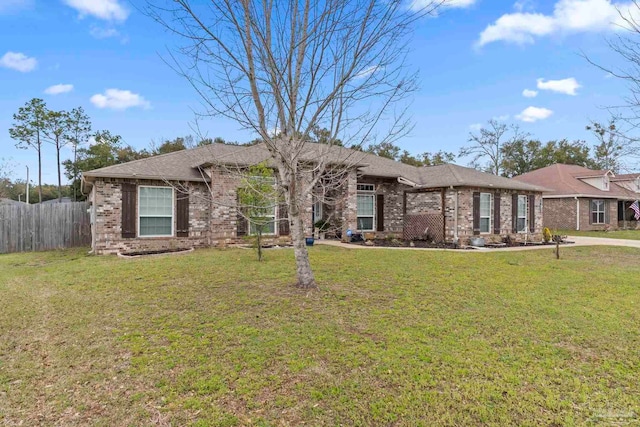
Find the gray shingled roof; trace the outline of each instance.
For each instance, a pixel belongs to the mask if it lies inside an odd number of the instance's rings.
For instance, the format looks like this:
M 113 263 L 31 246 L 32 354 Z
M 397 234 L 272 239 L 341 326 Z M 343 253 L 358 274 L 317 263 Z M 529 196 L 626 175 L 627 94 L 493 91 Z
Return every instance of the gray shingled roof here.
M 372 154 L 346 148 L 313 143 L 308 143 L 300 154 L 300 160 L 313 161 L 321 157 L 325 158 L 328 163 L 357 167 L 362 175 L 390 178 L 404 178 L 417 186 L 430 188 L 471 186 L 531 191 L 544 191 L 541 187 L 478 171 L 474 169 L 451 164 L 426 167 L 416 167 Z M 249 146 L 237 146 L 221 144 L 212 144 L 206 146 L 160 155 L 89 171 L 83 173 L 83 179 L 90 184 L 97 177 L 131 178 L 194 181 L 206 181 L 206 176 L 201 173 L 199 168 L 215 164 L 246 166 L 268 161 L 271 165 L 269 152 L 264 144 Z

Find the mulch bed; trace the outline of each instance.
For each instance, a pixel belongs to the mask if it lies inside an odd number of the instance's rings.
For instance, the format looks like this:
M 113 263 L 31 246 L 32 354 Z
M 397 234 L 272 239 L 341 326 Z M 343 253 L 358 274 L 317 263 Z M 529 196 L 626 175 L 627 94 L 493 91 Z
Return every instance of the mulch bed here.
M 189 249 L 167 249 L 157 250 L 137 251 L 122 253 L 118 253 L 118 256 L 123 257 L 135 257 L 155 255 L 175 254 L 192 252 L 194 250 L 191 248 Z
M 395 239 L 375 239 L 368 241 L 374 244 L 365 244 L 365 241 L 359 241 L 351 242 L 351 244 L 363 246 L 388 247 L 407 247 L 423 248 L 446 249 L 461 249 L 463 250 L 476 249 L 476 247 L 468 246 L 457 246 L 452 243 L 438 243 L 421 240 L 417 240 L 411 241 Z M 556 242 L 530 242 L 526 243 L 520 242 L 510 242 L 495 244 L 488 243 L 483 247 L 488 249 L 495 248 L 525 247 L 530 246 L 555 246 Z M 560 245 L 570 244 L 575 243 L 570 241 L 561 241 Z

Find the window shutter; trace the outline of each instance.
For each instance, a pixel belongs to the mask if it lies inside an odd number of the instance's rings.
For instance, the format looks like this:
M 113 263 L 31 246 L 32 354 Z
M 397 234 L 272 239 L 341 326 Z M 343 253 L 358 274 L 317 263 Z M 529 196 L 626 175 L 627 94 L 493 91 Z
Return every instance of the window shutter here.
M 605 216 L 605 224 L 610 224 L 610 202 L 609 200 L 605 200 L 604 202 Z
M 241 210 L 240 196 L 237 192 L 236 197 L 237 210 L 236 233 L 236 237 L 246 236 L 248 233 L 248 222 L 246 218 L 242 215 Z
M 529 218 L 529 229 L 531 233 L 535 233 L 535 195 L 532 194 L 528 196 Z
M 480 235 L 480 192 L 473 192 L 473 209 L 472 207 L 473 214 L 473 235 Z
M 512 233 L 517 233 L 517 229 L 518 207 L 518 194 L 514 193 L 513 195 L 512 193 Z
M 122 204 L 121 209 L 122 213 L 121 224 L 121 232 L 122 238 L 136 238 L 136 185 L 131 183 L 124 183 L 121 185 L 122 199 Z
M 588 214 L 589 220 L 589 224 L 593 224 L 593 219 L 594 205 L 594 201 L 592 200 L 589 201 L 589 206 L 590 208 Z
M 177 196 L 176 209 L 176 219 L 177 229 L 176 231 L 177 237 L 189 237 L 189 193 L 176 192 Z
M 286 236 L 290 234 L 290 228 L 288 215 L 288 211 L 286 203 L 283 203 L 278 206 L 278 235 L 282 236 Z
M 500 234 L 501 230 L 501 225 L 500 221 L 501 217 L 500 212 L 501 200 L 501 195 L 498 191 L 494 195 L 494 234 Z
M 384 231 L 384 195 L 379 193 L 376 197 L 376 231 L 380 231 L 380 232 Z

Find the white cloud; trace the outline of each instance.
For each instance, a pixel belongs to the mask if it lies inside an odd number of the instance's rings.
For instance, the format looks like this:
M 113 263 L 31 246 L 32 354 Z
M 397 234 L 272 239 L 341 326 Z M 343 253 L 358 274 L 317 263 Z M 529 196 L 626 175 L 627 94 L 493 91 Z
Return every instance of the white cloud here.
M 22 53 L 12 52 L 9 51 L 3 55 L 0 59 L 0 67 L 8 68 L 22 72 L 27 72 L 31 71 L 35 69 L 37 65 L 37 61 L 34 57 L 29 57 Z
M 522 93 L 522 96 L 529 98 L 532 98 L 537 96 L 538 95 L 538 91 L 528 89 L 524 89 Z
M 110 27 L 111 28 L 105 28 L 94 25 L 90 26 L 90 35 L 98 39 L 103 39 L 112 37 L 116 37 L 120 36 L 119 31 L 114 28 Z
M 362 79 L 378 71 L 379 70 L 384 70 L 384 67 L 376 66 L 370 66 L 354 76 L 354 79 Z
M 99 108 L 107 108 L 117 110 L 124 110 L 133 107 L 150 108 L 150 103 L 141 96 L 141 95 L 133 93 L 128 90 L 112 89 L 108 89 L 102 94 L 96 94 L 91 97 L 90 100 L 92 104 Z
M 82 18 L 88 15 L 100 19 L 108 21 L 125 21 L 129 15 L 129 11 L 117 0 L 63 0 L 67 5 L 78 11 L 80 18 Z
M 523 110 L 520 114 L 516 115 L 516 118 L 524 122 L 532 123 L 537 121 L 546 119 L 552 115 L 553 111 L 546 108 L 536 107 L 531 106 Z
M 482 123 L 474 123 L 469 126 L 470 130 L 475 131 L 480 131 L 482 129 L 483 125 Z
M 444 0 L 440 7 L 443 8 L 466 8 L 471 6 L 475 4 L 478 0 Z M 411 3 L 410 8 L 414 10 L 419 10 L 426 9 L 428 10 L 432 8 L 434 3 L 432 0 L 413 0 Z
M 56 84 L 45 89 L 44 93 L 52 95 L 56 95 L 69 92 L 73 90 L 74 86 L 71 84 Z
M 507 121 L 510 117 L 508 114 L 504 114 L 506 115 L 494 116 L 493 119 L 498 121 L 501 122 Z
M 619 14 L 638 16 L 639 11 L 632 2 L 613 2 L 609 0 L 560 0 L 555 4 L 553 13 L 549 15 L 538 13 L 522 13 L 521 9 L 517 13 L 504 14 L 494 23 L 484 28 L 476 45 L 481 46 L 494 42 L 501 41 L 519 44 L 529 44 L 534 43 L 536 38 L 562 33 L 595 32 L 619 28 L 625 23 Z
M 568 78 L 560 80 L 545 80 L 541 78 L 537 79 L 537 88 L 541 90 L 547 90 L 555 92 L 574 96 L 577 95 L 576 90 L 582 86 L 577 82 L 575 78 L 571 77 L 572 78 Z

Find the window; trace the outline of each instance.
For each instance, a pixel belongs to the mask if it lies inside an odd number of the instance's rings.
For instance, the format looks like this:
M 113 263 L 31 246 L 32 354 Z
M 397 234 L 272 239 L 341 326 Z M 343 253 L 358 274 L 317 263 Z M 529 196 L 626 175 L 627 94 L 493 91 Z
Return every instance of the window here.
M 262 234 L 275 234 L 276 212 L 276 206 L 274 205 L 272 206 L 268 206 L 263 209 L 259 209 L 263 212 L 257 212 L 258 208 L 254 213 L 257 217 L 261 217 L 259 222 L 262 227 Z M 257 234 L 257 227 L 255 223 L 250 220 L 249 223 L 249 233 L 253 235 Z
M 173 213 L 174 199 L 173 188 L 169 187 L 151 187 L 139 186 L 139 236 L 147 237 L 160 236 L 173 236 Z
M 357 229 L 361 231 L 374 231 L 375 201 L 374 185 L 370 184 L 358 184 L 357 187 L 358 191 L 357 196 Z
M 314 225 L 318 221 L 323 219 L 323 206 L 322 199 L 315 197 L 315 201 L 313 205 L 313 221 Z
M 604 200 L 591 200 L 591 222 L 594 224 L 605 224 L 605 204 Z
M 491 193 L 480 193 L 480 233 L 490 233 L 491 227 L 491 207 L 492 197 Z
M 527 232 L 527 211 L 528 199 L 526 195 L 518 195 L 517 204 L 516 232 Z

